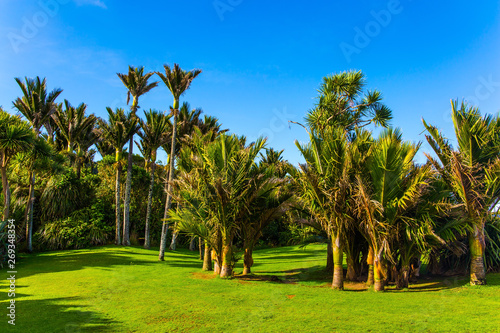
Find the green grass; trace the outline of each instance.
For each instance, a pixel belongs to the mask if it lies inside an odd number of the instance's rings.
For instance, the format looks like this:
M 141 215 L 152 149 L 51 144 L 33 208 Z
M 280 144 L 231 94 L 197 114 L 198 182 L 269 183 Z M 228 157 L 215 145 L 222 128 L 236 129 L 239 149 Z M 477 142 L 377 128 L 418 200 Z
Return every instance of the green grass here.
M 236 278 L 231 280 L 216 278 L 210 273 L 203 273 L 196 253 L 186 251 L 168 252 L 165 262 L 157 262 L 157 251 L 131 247 L 118 247 L 110 246 L 85 250 L 61 251 L 25 256 L 17 263 L 16 310 L 16 327 L 7 324 L 7 285 L 5 269 L 1 271 L 0 332 L 229 332 L 414 332 L 494 332 L 500 328 L 500 274 L 488 274 L 488 286 L 478 287 L 468 286 L 466 278 L 452 278 L 442 281 L 423 280 L 406 291 L 389 290 L 385 293 L 361 290 L 362 284 L 346 284 L 347 291 L 334 291 L 329 288 L 330 277 L 323 272 L 326 253 L 324 246 L 314 245 L 303 250 L 297 247 L 260 250 L 255 253 L 254 277 L 247 279 Z M 236 269 L 237 273 L 242 271 L 241 262 Z

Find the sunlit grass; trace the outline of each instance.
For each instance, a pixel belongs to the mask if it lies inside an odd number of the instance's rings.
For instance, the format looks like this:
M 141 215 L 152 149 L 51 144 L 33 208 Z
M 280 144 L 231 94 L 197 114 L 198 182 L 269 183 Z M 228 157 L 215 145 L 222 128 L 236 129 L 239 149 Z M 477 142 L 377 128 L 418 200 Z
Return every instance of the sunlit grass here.
M 488 286 L 470 287 L 465 277 L 451 278 L 439 281 L 423 279 L 419 284 L 411 286 L 408 291 L 396 291 L 391 288 L 382 294 L 365 289 L 362 284 L 347 283 L 345 292 L 334 291 L 329 288 L 330 276 L 324 272 L 326 251 L 324 246 L 315 245 L 302 249 L 295 247 L 260 250 L 255 253 L 254 277 L 226 280 L 214 277 L 212 273 L 201 272 L 201 263 L 196 253 L 183 250 L 167 253 L 165 262 L 157 262 L 157 251 L 131 247 L 124 248 L 111 246 L 85 250 L 53 252 L 27 256 L 17 264 L 16 311 L 16 328 L 7 324 L 6 310 L 7 282 L 4 277 L 7 273 L 3 270 L 0 284 L 3 296 L 0 302 L 3 313 L 0 331 L 35 332 L 303 332 L 361 331 L 390 332 L 412 331 L 433 332 L 461 331 L 494 332 L 500 327 L 500 274 L 488 274 Z M 235 272 L 243 271 L 240 262 Z

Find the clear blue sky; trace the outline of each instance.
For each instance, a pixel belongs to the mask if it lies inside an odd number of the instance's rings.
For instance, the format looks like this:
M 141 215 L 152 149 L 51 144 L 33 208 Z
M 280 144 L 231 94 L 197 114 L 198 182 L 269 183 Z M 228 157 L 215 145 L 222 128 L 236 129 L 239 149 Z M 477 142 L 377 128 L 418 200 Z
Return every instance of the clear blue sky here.
M 161 70 L 164 63 L 179 63 L 183 69 L 201 68 L 203 72 L 182 99 L 212 115 L 218 117 L 225 128 L 253 139 L 260 134 L 269 136 L 270 146 L 285 150 L 285 157 L 295 164 L 301 160 L 293 141 L 307 139 L 303 129 L 297 126 L 288 127 L 287 120 L 301 121 L 315 101 L 316 91 L 324 75 L 351 69 L 360 69 L 367 75 L 369 89 L 379 89 L 394 114 L 393 125 L 402 128 L 406 140 L 423 141 L 421 117 L 441 128 L 448 136 L 452 136 L 452 125 L 449 119 L 449 99 L 466 97 L 484 112 L 497 113 L 500 109 L 500 5 L 498 1 L 395 1 L 314 1 L 200 0 L 192 1 L 44 0 L 0 0 L 0 105 L 12 112 L 12 101 L 21 93 L 13 77 L 38 76 L 47 78 L 49 88 L 59 87 L 65 89 L 59 100 L 67 98 L 72 104 L 87 103 L 89 111 L 103 117 L 107 106 L 125 106 L 126 90 L 115 73 L 127 71 L 128 65 L 143 66 L 148 70 Z M 167 89 L 162 84 L 140 100 L 141 108 L 167 109 L 173 101 Z M 425 144 L 421 150 L 430 150 Z

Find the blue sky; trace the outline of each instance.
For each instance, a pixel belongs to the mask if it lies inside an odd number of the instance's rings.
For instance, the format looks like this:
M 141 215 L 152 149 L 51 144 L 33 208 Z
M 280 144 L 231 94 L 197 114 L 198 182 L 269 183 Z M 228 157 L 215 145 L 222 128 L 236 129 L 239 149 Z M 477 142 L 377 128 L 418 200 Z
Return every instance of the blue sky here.
M 46 77 L 50 88 L 59 87 L 65 90 L 59 100 L 68 99 L 72 104 L 87 103 L 89 112 L 105 117 L 105 106 L 125 107 L 126 90 L 115 74 L 127 71 L 128 65 L 143 66 L 149 71 L 162 69 L 164 63 L 179 63 L 183 69 L 201 68 L 203 72 L 182 99 L 218 118 L 225 128 L 253 139 L 260 135 L 269 136 L 269 146 L 285 150 L 285 157 L 295 164 L 302 160 L 294 144 L 294 139 L 307 140 L 304 130 L 297 126 L 288 127 L 287 120 L 301 121 L 313 105 L 322 76 L 351 69 L 361 69 L 366 75 L 369 89 L 379 89 L 394 115 L 393 125 L 401 128 L 406 139 L 424 142 L 422 117 L 452 137 L 449 100 L 465 98 L 480 107 L 482 112 L 497 113 L 500 109 L 500 3 L 496 1 L 424 1 L 410 0 L 309 1 L 206 0 L 176 1 L 61 0 L 0 0 L 0 105 L 12 112 L 12 101 L 21 93 L 13 77 Z M 140 100 L 141 109 L 167 109 L 173 100 L 167 89 L 161 84 Z M 431 149 L 424 143 L 422 152 Z M 426 160 L 421 153 L 418 161 Z

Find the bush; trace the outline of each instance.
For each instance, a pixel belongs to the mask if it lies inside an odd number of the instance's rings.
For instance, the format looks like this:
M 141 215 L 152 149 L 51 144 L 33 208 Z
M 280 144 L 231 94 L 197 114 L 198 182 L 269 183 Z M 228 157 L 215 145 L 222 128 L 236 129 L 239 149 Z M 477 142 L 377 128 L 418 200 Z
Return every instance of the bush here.
M 98 203 L 90 207 L 75 212 L 68 217 L 44 224 L 35 235 L 36 243 L 39 250 L 75 249 L 98 245 L 105 245 L 113 234 L 114 228 L 106 224 L 106 217 Z

